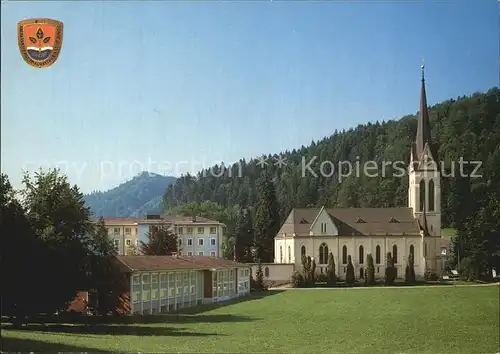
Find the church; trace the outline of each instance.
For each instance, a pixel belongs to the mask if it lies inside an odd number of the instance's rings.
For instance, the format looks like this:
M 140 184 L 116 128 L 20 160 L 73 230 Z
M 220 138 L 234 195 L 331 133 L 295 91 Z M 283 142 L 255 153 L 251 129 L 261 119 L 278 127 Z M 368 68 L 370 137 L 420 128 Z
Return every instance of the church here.
M 411 159 L 408 170 L 409 185 L 408 194 L 408 207 L 376 208 L 307 208 L 293 209 L 277 234 L 274 243 L 274 264 L 294 264 L 296 269 L 301 269 L 302 256 L 310 256 L 315 260 L 318 272 L 325 274 L 330 251 L 334 256 L 337 277 L 345 279 L 348 257 L 351 256 L 357 279 L 363 279 L 368 253 L 373 256 L 376 278 L 383 278 L 385 274 L 386 254 L 390 252 L 394 260 L 398 278 L 404 278 L 409 254 L 413 253 L 416 278 L 422 278 L 427 270 L 441 276 L 443 265 L 441 257 L 441 222 L 440 173 L 437 153 L 431 139 L 431 131 L 426 96 L 424 70 L 422 65 L 421 94 L 417 131 L 411 146 Z

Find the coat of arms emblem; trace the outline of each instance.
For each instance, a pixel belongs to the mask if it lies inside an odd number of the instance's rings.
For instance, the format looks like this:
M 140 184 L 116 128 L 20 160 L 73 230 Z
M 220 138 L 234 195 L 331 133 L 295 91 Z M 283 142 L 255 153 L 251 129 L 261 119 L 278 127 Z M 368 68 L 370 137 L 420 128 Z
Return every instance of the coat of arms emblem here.
M 18 23 L 18 42 L 20 51 L 23 58 L 29 65 L 39 68 L 43 68 L 51 66 L 57 59 L 61 50 L 63 38 L 63 23 L 55 20 L 43 18 L 44 19 L 31 19 L 23 20 Z

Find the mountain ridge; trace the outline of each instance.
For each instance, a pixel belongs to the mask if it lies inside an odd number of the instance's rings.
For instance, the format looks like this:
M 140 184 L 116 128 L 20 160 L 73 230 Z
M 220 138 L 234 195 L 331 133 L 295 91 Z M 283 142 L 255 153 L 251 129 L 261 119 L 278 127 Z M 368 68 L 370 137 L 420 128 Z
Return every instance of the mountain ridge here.
M 83 196 L 86 206 L 90 208 L 93 215 L 100 217 L 139 217 L 148 214 L 160 213 L 162 210 L 162 199 L 164 192 L 169 185 L 175 183 L 177 177 L 168 176 L 164 176 L 151 172 L 143 171 L 128 181 L 106 191 L 98 191 L 92 192 Z

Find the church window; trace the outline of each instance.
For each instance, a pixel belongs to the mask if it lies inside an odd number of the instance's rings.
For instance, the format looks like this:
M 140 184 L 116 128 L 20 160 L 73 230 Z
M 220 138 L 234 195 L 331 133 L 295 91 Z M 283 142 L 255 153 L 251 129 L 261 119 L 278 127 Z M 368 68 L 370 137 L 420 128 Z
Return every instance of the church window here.
M 424 210 L 425 200 L 425 182 L 423 179 L 420 183 L 420 203 L 419 210 L 422 211 Z
M 324 243 L 320 245 L 319 250 L 319 264 L 327 264 L 328 254 L 328 246 Z
M 269 277 L 270 271 L 269 273 L 269 268 L 267 267 L 265 267 L 264 274 L 265 277 Z
M 344 244 L 342 251 L 342 262 L 343 264 L 347 264 L 347 248 Z
M 283 263 L 283 253 L 282 246 L 280 246 L 280 263 Z
M 363 264 L 364 262 L 364 249 L 362 245 L 360 246 L 359 247 L 359 264 Z
M 409 251 L 409 252 L 414 258 L 414 247 L 415 246 L 411 245 Z
M 381 249 L 379 245 L 377 245 L 376 248 L 376 258 L 375 256 L 376 260 L 375 263 L 378 264 L 382 263 L 381 262 Z
M 434 184 L 433 180 L 431 180 L 429 181 L 428 200 L 428 205 L 429 211 L 434 211 L 435 207 L 435 201 L 434 199 L 435 195 L 434 188 Z
M 396 245 L 393 245 L 393 256 L 392 254 L 394 264 L 398 263 L 397 262 L 398 255 L 397 252 L 398 252 L 397 247 Z
M 327 224 L 325 223 L 321 223 L 321 233 L 326 233 L 327 231 Z
M 292 247 L 288 246 L 288 263 L 291 263 L 291 248 Z
M 301 258 L 307 257 L 306 256 L 306 248 L 307 247 L 303 246 L 301 248 Z

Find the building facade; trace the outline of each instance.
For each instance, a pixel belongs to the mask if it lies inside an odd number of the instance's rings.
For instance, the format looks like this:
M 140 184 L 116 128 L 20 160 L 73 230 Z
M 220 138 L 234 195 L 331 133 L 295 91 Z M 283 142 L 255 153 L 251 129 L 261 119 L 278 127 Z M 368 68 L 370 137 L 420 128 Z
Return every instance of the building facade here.
M 166 227 L 179 236 L 179 249 L 181 255 L 194 256 L 199 256 L 222 257 L 222 240 L 225 230 L 225 225 L 220 222 L 200 217 L 190 217 L 168 216 L 151 215 L 139 221 L 138 226 L 138 239 L 147 242 L 147 233 L 151 231 L 153 227 L 161 226 Z
M 105 218 L 104 221 L 106 227 L 110 238 L 115 246 L 117 250 L 119 255 L 124 255 L 131 254 L 133 250 L 137 247 L 138 243 L 139 221 L 142 219 L 136 218 Z
M 413 254 L 416 277 L 423 277 L 426 271 L 435 272 L 439 277 L 443 267 L 442 255 L 443 243 L 441 239 L 441 203 L 440 172 L 436 151 L 432 143 L 423 71 L 422 67 L 421 93 L 417 132 L 411 147 L 411 159 L 408 171 L 409 184 L 408 193 L 408 207 L 394 208 L 318 208 L 296 209 L 292 211 L 275 238 L 275 263 L 288 263 L 300 268 L 302 256 L 310 256 L 315 260 L 319 272 L 326 272 L 329 252 L 333 254 L 338 276 L 345 279 L 347 264 L 350 255 L 357 279 L 363 278 L 367 255 L 371 254 L 374 260 L 376 277 L 380 278 L 385 275 L 386 254 L 390 252 L 397 269 L 397 277 L 404 278 L 409 253 Z
M 122 272 L 126 274 L 128 290 L 119 296 L 118 311 L 123 314 L 133 314 L 142 315 L 166 313 L 207 303 L 220 302 L 247 295 L 250 291 L 250 269 L 248 265 L 218 258 L 198 256 L 117 256 L 117 264 Z

